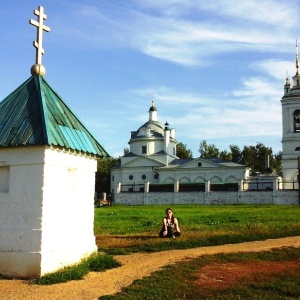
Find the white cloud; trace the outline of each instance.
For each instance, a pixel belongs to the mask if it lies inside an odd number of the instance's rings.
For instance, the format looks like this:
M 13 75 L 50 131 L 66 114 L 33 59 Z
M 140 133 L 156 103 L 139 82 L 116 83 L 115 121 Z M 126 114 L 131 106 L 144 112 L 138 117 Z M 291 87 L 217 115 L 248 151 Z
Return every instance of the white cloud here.
M 193 0 L 179 1 L 149 1 L 137 1 L 130 8 L 130 3 L 122 6 L 101 3 L 92 5 L 73 6 L 77 9 L 72 10 L 71 14 L 81 20 L 76 24 L 64 26 L 64 35 L 68 34 L 69 38 L 82 40 L 82 48 L 88 43 L 89 47 L 132 47 L 149 56 L 187 66 L 199 66 L 213 63 L 209 58 L 230 52 L 262 51 L 275 52 L 289 51 L 288 46 L 295 37 L 292 25 L 297 21 L 295 13 L 296 8 L 285 2 L 267 0 L 237 1 L 228 0 L 216 1 Z
M 198 105 L 205 104 L 207 100 L 202 96 L 198 94 L 192 93 L 188 91 L 182 91 L 174 90 L 174 88 L 165 86 L 155 86 L 146 88 L 142 89 L 132 90 L 128 93 L 132 94 L 137 101 L 140 101 L 141 98 L 148 99 L 150 105 L 152 99 L 155 103 L 157 102 L 168 106 L 171 104 L 178 106 L 186 106 L 192 104 L 196 104 Z
M 286 28 L 290 28 L 294 26 L 298 23 L 297 17 L 291 19 L 291 16 L 296 16 L 296 12 L 300 9 L 296 6 L 294 1 L 285 1 L 283 2 L 279 0 L 253 0 L 249 1 L 229 0 L 209 1 L 201 0 L 197 2 L 201 4 L 201 8 L 207 10 L 216 12 L 216 14 L 223 16 L 227 16 L 231 18 L 249 20 L 260 23 L 256 25 L 266 24 L 270 24 L 276 27 Z
M 249 1 L 231 0 L 216 0 L 212 1 L 202 0 L 166 0 L 162 1 L 152 0 L 144 0 L 143 2 L 135 0 L 135 3 L 141 6 L 154 8 L 158 10 L 163 14 L 168 16 L 181 17 L 188 15 L 190 16 L 196 13 L 207 12 L 216 16 L 216 20 L 222 17 L 230 18 L 233 22 L 237 20 L 248 20 L 258 22 L 261 24 L 270 24 L 277 27 L 285 28 L 289 28 L 298 24 L 297 11 L 299 12 L 299 8 L 295 4 L 294 0 L 288 0 L 283 2 L 279 0 L 253 0 Z M 289 17 L 291 16 L 295 16 L 294 18 Z
M 247 79 L 243 81 L 242 85 L 242 89 L 237 90 L 233 91 L 233 95 L 237 97 L 243 97 L 256 96 L 260 98 L 262 97 L 266 97 L 270 98 L 274 97 L 274 96 L 279 98 L 282 93 L 282 91 L 278 89 L 278 81 L 274 82 L 270 82 L 264 78 L 258 77 L 253 77 Z
M 294 75 L 296 71 L 295 62 L 289 61 L 270 59 L 261 61 L 257 62 L 253 62 L 249 67 L 262 72 L 265 74 L 269 74 L 268 75 L 279 80 L 283 83 L 286 76 L 288 73 L 288 76 L 294 76 Z M 292 54 L 291 57 L 292 59 Z
M 136 30 L 132 40 L 133 46 L 138 48 L 146 54 L 154 57 L 184 65 L 201 65 L 208 63 L 207 58 L 221 54 L 225 54 L 229 52 L 262 51 L 276 52 L 286 51 L 285 47 L 278 48 L 278 45 L 287 44 L 291 41 L 286 33 L 281 35 L 278 31 L 276 35 L 273 31 L 254 25 L 250 28 L 245 24 L 241 24 L 238 28 L 232 23 L 225 24 L 216 22 L 212 24 L 199 21 L 179 20 L 176 19 L 166 20 L 162 18 L 148 18 L 146 23 Z

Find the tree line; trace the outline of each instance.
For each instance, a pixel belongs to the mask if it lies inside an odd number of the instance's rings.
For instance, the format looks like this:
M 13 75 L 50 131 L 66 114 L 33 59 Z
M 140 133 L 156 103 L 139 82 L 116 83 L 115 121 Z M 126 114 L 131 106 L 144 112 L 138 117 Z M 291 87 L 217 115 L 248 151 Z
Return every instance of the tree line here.
M 211 158 L 218 158 L 224 160 L 231 161 L 240 164 L 244 165 L 250 168 L 254 171 L 264 173 L 269 173 L 273 172 L 280 173 L 281 167 L 282 153 L 280 152 L 274 154 L 272 148 L 268 147 L 261 143 L 256 143 L 256 145 L 244 146 L 241 150 L 237 145 L 233 144 L 229 145 L 229 150 L 220 150 L 213 144 L 208 144 L 206 140 L 203 140 L 200 144 L 199 149 L 200 157 L 208 159 Z M 192 151 L 184 144 L 180 142 L 177 146 L 177 156 L 180 158 L 192 158 Z M 266 167 L 266 159 L 268 159 L 269 167 Z

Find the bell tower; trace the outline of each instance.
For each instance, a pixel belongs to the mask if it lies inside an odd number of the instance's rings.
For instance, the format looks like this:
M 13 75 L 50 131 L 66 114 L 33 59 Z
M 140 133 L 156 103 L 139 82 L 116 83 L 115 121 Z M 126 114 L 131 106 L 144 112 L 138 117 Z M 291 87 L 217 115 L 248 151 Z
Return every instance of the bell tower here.
M 282 108 L 282 173 L 284 181 L 298 181 L 299 165 L 298 161 L 300 156 L 300 83 L 299 64 L 298 51 L 297 40 L 296 43 L 296 73 L 293 77 L 293 86 L 291 87 L 290 81 L 287 75 L 286 82 L 284 86 L 284 95 L 281 100 Z

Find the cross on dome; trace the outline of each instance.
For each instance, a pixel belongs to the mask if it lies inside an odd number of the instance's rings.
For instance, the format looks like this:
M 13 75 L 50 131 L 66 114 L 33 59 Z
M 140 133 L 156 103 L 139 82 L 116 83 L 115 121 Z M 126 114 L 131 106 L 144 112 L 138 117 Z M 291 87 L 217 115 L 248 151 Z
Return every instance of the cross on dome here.
M 44 14 L 44 9 L 41 5 L 40 7 L 39 5 L 38 10 L 34 10 L 33 12 L 37 17 L 38 15 L 38 21 L 37 21 L 30 19 L 29 22 L 32 25 L 37 27 L 37 40 L 33 42 L 33 45 L 36 49 L 36 64 L 32 66 L 31 70 L 31 74 L 34 75 L 39 75 L 44 76 L 45 74 L 45 69 L 43 65 L 42 64 L 42 55 L 44 54 L 44 50 L 42 46 L 43 40 L 43 31 L 45 31 L 49 32 L 50 30 L 49 26 L 44 25 L 44 20 L 48 19 L 46 14 Z

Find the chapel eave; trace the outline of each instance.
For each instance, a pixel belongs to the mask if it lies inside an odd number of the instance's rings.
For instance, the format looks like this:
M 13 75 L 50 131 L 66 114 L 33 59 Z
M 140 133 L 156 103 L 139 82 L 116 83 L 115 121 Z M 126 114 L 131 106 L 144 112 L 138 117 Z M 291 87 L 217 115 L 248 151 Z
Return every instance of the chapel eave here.
M 9 147 L 41 145 L 57 146 L 63 148 L 96 155 L 102 157 L 108 157 L 109 155 L 105 150 L 85 127 L 82 123 L 68 107 L 60 97 L 49 85 L 42 76 L 36 75 L 29 78 L 14 91 L 5 98 L 0 104 L 0 147 Z

